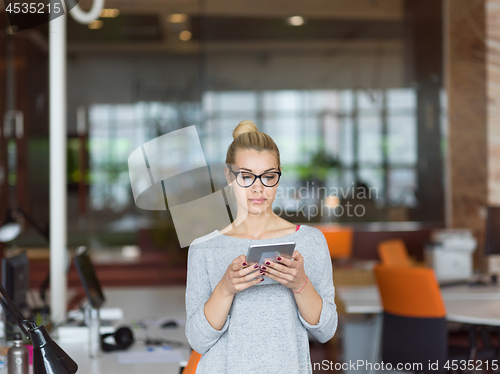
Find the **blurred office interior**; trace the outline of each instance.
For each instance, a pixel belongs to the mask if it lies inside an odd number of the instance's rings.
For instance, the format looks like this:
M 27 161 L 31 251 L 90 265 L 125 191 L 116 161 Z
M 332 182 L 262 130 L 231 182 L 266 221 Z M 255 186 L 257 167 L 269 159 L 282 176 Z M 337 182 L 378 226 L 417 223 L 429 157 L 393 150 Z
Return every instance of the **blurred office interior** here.
M 257 3 L 230 3 L 222 1 L 156 2 L 106 2 L 106 8 L 119 10 L 87 26 L 79 24 L 69 17 L 67 26 L 68 148 L 68 235 L 70 245 L 137 244 L 139 230 L 151 230 L 161 221 L 167 227 L 171 221 L 168 212 L 143 211 L 134 205 L 126 159 L 135 148 L 156 137 L 182 127 L 196 125 L 207 162 L 224 162 L 232 130 L 241 119 L 253 119 L 263 131 L 272 136 L 280 148 L 284 174 L 281 184 L 283 192 L 274 204 L 285 209 L 291 222 L 321 222 L 321 214 L 298 209 L 309 201 L 297 201 L 290 188 L 323 186 L 349 195 L 360 182 L 371 188 L 372 205 L 365 215 L 339 214 L 327 218 L 342 223 L 411 221 L 435 225 L 445 224 L 445 178 L 444 157 L 448 144 L 444 79 L 443 12 L 441 2 L 389 1 L 340 1 L 286 4 L 276 1 Z M 18 205 L 43 227 L 48 224 L 48 24 L 2 38 L 3 60 L 13 58 L 15 75 L 8 79 L 4 69 L 2 85 L 6 89 L 3 110 L 21 110 L 24 115 L 24 131 L 20 138 L 2 136 L 2 171 L 2 210 Z M 28 226 L 18 240 L 20 245 L 44 246 L 44 240 Z M 83 123 L 78 126 L 78 111 L 84 111 Z M 298 14 L 299 26 L 289 25 Z
M 473 256 L 475 270 L 484 270 L 487 208 L 500 204 L 500 145 L 498 73 L 499 0 L 251 0 L 107 0 L 100 18 L 85 26 L 67 16 L 67 217 L 69 250 L 84 245 L 92 250 L 103 286 L 185 284 L 187 248 L 181 249 L 169 211 L 150 211 L 137 208 L 132 194 L 127 161 L 132 151 L 148 141 L 174 130 L 195 124 L 207 162 L 223 162 L 235 126 L 243 119 L 251 119 L 275 140 L 280 149 L 283 171 L 280 196 L 274 202 L 275 210 L 292 223 L 352 229 L 348 258 L 378 262 L 377 244 L 386 239 L 401 238 L 415 261 L 424 262 L 424 250 L 434 230 L 448 228 L 469 229 L 478 244 Z M 0 134 L 0 218 L 6 217 L 8 210 L 18 207 L 44 231 L 49 226 L 49 24 L 11 34 L 5 11 L 1 3 L 0 64 L 0 115 L 5 119 Z M 40 287 L 48 268 L 48 242 L 24 217 L 19 217 L 23 232 L 10 243 L 0 243 L 0 249 L 27 248 L 30 256 L 30 286 Z M 334 214 L 350 202 L 364 214 Z M 23 130 L 15 132 L 15 113 L 23 113 Z M 74 270 L 68 274 L 69 287 L 80 287 Z M 326 205 L 332 214 L 319 214 L 316 208 Z M 81 8 L 90 9 L 92 1 L 80 0 Z M 306 198 L 296 195 L 301 187 L 308 191 Z

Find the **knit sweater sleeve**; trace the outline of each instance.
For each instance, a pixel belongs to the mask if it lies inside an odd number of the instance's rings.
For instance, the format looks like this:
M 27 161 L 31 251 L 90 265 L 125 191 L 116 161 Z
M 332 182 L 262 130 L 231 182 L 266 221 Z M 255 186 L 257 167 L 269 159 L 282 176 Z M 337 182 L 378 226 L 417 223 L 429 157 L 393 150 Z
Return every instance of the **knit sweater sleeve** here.
M 185 330 L 186 336 L 191 347 L 198 353 L 203 354 L 207 352 L 217 341 L 227 329 L 229 325 L 230 315 L 228 315 L 224 324 L 221 330 L 217 330 L 212 327 L 206 318 L 204 311 L 205 304 L 212 294 L 212 290 L 207 270 L 205 264 L 203 252 L 203 243 L 196 243 L 196 241 L 191 244 L 188 253 L 187 281 L 186 288 L 186 310 L 187 316 Z
M 299 310 L 298 312 L 299 318 L 304 326 L 320 343 L 324 343 L 330 340 L 334 335 L 337 329 L 338 323 L 338 316 L 335 301 L 335 289 L 333 283 L 333 275 L 332 264 L 326 240 L 323 234 L 319 231 L 318 235 L 319 245 L 319 250 L 323 252 L 323 261 L 324 263 L 319 282 L 313 285 L 316 291 L 322 299 L 322 308 L 319 322 L 315 325 L 308 324 L 301 315 Z

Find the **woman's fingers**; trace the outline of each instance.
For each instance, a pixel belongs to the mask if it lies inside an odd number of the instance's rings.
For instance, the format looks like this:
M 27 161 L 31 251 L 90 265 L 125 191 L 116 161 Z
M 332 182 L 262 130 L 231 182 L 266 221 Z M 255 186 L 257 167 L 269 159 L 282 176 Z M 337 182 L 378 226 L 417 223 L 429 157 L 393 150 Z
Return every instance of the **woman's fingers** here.
M 240 289 L 240 291 L 250 287 L 263 281 L 264 279 L 262 275 L 258 276 L 255 279 L 251 278 L 252 280 L 239 284 L 238 286 Z
M 267 265 L 262 267 L 262 269 L 266 275 L 270 274 L 274 277 L 276 277 L 280 278 L 289 282 L 294 280 L 296 274 L 296 270 L 294 269 L 290 269 L 279 264 L 280 270 L 276 270 L 277 266 Z M 285 271 L 281 271 L 281 269 L 288 269 Z
M 276 281 L 285 286 L 288 286 L 286 285 L 290 282 L 286 279 L 283 279 L 283 278 L 270 273 L 269 271 L 265 271 L 265 275 L 272 279 L 276 280 Z
M 280 263 L 276 263 L 272 261 L 268 261 L 260 267 L 264 272 L 265 276 L 275 280 L 284 285 L 290 287 L 296 283 L 298 278 L 302 278 L 301 274 L 303 271 L 303 258 L 299 251 L 293 251 L 293 260 L 283 257 L 277 256 L 276 260 Z
M 291 273 L 295 270 L 293 269 L 281 264 L 273 262 L 274 261 L 267 261 L 260 267 L 264 270 L 267 270 L 268 268 L 273 269 L 282 273 Z
M 235 276 L 238 277 L 243 277 L 252 272 L 258 269 L 258 264 L 250 263 L 252 264 L 248 264 L 246 267 L 242 268 L 235 272 Z
M 257 272 L 254 273 L 246 275 L 248 276 L 233 279 L 233 287 L 239 292 L 254 285 L 263 281 L 263 276 L 261 275 Z
M 245 255 L 241 255 L 233 260 L 227 269 L 224 278 L 225 280 L 224 285 L 230 294 L 235 294 L 241 291 L 262 281 L 263 281 L 263 277 L 257 272 L 259 265 L 255 263 L 247 263 Z
M 303 261 L 303 257 L 299 251 L 297 250 L 295 250 L 292 255 L 292 259 L 297 262 Z
M 254 281 L 249 282 L 249 287 L 259 283 L 263 281 L 264 279 L 264 277 L 262 276 L 257 277 Z
M 244 279 L 240 280 L 242 277 L 246 277 L 248 274 L 253 272 L 258 269 L 258 264 L 252 263 L 247 263 L 244 255 L 241 255 L 233 260 L 229 268 L 229 277 L 234 280 L 239 279 L 233 283 L 240 283 L 245 281 Z M 249 278 L 253 280 L 253 277 Z
M 259 271 L 255 271 L 257 272 L 250 274 L 244 278 L 248 279 L 246 280 L 249 284 L 253 284 L 258 283 L 264 279 L 263 275 Z
M 246 272 L 239 277 L 235 279 L 238 283 L 243 283 L 251 281 L 255 277 L 260 275 L 258 271 L 258 264 L 256 269 L 254 266 L 252 266 L 246 269 L 242 269 L 241 272 L 245 271 Z
M 299 251 L 295 250 L 292 255 L 292 259 L 291 257 L 290 259 L 285 257 L 277 256 L 276 260 L 281 263 L 287 266 L 288 267 L 298 267 L 300 266 L 300 262 L 303 261 L 303 258 Z
M 243 267 L 247 266 L 246 258 L 244 255 L 240 255 L 231 262 L 230 269 L 233 271 L 237 271 Z

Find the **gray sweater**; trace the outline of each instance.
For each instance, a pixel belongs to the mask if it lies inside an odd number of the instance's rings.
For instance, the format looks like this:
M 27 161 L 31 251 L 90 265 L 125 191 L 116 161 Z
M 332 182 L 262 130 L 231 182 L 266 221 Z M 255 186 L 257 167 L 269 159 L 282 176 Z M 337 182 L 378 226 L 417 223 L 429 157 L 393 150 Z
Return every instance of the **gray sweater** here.
M 276 374 L 313 373 L 309 349 L 308 330 L 320 343 L 325 343 L 333 337 L 337 328 L 338 318 L 334 300 L 335 292 L 333 282 L 331 258 L 324 235 L 318 229 L 302 224 L 298 231 L 280 238 L 266 239 L 240 239 L 227 236 L 216 231 L 193 241 L 189 249 L 186 297 L 187 318 L 185 332 L 191 347 L 202 355 L 196 373 L 201 374 L 234 374 L 238 373 L 253 374 L 271 373 Z M 306 274 L 323 301 L 319 324 L 310 326 L 301 316 L 292 290 L 280 284 L 252 286 L 236 294 L 224 325 L 220 331 L 213 328 L 206 319 L 204 312 L 204 305 L 221 279 L 232 260 L 242 254 L 246 255 L 249 245 L 292 241 L 296 243 L 295 249 L 301 253 L 304 259 L 304 267 Z

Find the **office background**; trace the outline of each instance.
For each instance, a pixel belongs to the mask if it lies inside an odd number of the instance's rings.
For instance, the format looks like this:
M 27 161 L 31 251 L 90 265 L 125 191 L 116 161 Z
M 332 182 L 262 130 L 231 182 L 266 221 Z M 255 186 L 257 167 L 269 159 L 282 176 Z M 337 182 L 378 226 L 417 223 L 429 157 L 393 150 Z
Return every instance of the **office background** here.
M 283 166 L 282 193 L 275 206 L 292 206 L 284 218 L 297 223 L 345 225 L 354 229 L 353 256 L 364 259 L 378 259 L 374 242 L 401 231 L 411 255 L 422 261 L 424 244 L 436 228 L 471 228 L 479 243 L 474 256 L 477 268 L 482 265 L 487 206 L 500 204 L 498 101 L 498 29 L 500 2 L 496 0 L 385 0 L 241 1 L 207 0 L 200 1 L 106 0 L 107 13 L 86 27 L 68 17 L 68 170 L 68 246 L 88 245 L 101 261 L 98 269 L 106 285 L 184 283 L 186 250 L 179 247 L 170 213 L 139 210 L 134 204 L 127 167 L 128 155 L 143 143 L 175 129 L 196 125 L 207 162 L 223 162 L 235 126 L 243 119 L 251 119 L 279 145 Z M 19 206 L 44 229 L 49 221 L 48 24 L 10 36 L 4 11 L 2 7 L 0 43 L 0 116 L 16 109 L 24 114 L 23 134 L 17 134 L 7 120 L 0 134 L 0 218 L 12 207 Z M 308 215 L 298 208 L 319 203 L 327 196 L 303 199 L 287 192 L 304 186 L 310 190 L 319 187 L 346 189 L 362 186 L 375 189 L 376 195 L 358 202 L 366 208 L 361 217 Z M 43 252 L 48 243 L 25 221 L 22 235 L 4 247 L 28 247 L 34 257 L 31 282 L 37 288 L 47 267 Z M 139 249 L 139 258 L 122 259 L 123 245 Z M 92 2 L 81 0 L 81 7 L 88 10 Z M 70 286 L 78 280 L 70 273 Z
M 145 212 L 135 207 L 130 188 L 126 160 L 131 151 L 148 140 L 172 130 L 194 124 L 199 131 L 207 162 L 222 162 L 233 128 L 241 119 L 250 118 L 275 139 L 281 150 L 285 174 L 281 185 L 299 187 L 302 180 L 317 178 L 320 184 L 346 189 L 360 182 L 377 189 L 374 211 L 367 217 L 359 217 L 358 221 L 413 221 L 443 224 L 445 220 L 443 155 L 447 145 L 446 120 L 446 91 L 443 86 L 443 13 L 440 1 L 417 5 L 403 1 L 319 2 L 305 6 L 297 3 L 294 10 L 276 1 L 250 5 L 213 1 L 186 4 L 145 2 L 110 3 L 106 7 L 119 9 L 117 18 L 101 18 L 95 30 L 68 19 L 68 134 L 69 227 L 73 243 L 106 241 L 113 230 L 122 230 L 123 244 L 132 243 L 138 225 L 149 229 L 157 219 L 153 212 Z M 26 113 L 23 137 L 16 143 L 3 137 L 2 163 L 4 172 L 10 162 L 9 175 L 2 178 L 3 210 L 13 198 L 42 225 L 48 221 L 48 166 L 47 29 L 46 25 L 2 39 L 5 61 L 11 56 L 24 64 L 14 67 L 16 74 L 12 84 L 3 76 L 8 104 Z M 326 173 L 305 176 L 302 171 L 318 152 L 326 158 Z M 296 13 L 304 16 L 303 26 L 289 26 L 286 18 Z M 170 23 L 168 17 L 173 11 L 189 15 L 185 22 Z M 86 119 L 79 133 L 77 122 L 78 109 L 85 111 Z M 295 214 L 297 221 L 319 221 L 321 217 L 303 217 Z M 182 30 L 191 32 L 190 40 L 179 40 Z M 284 196 L 276 204 L 285 206 L 293 196 Z M 37 244 L 36 234 L 29 238 L 29 227 L 24 240 Z M 419 20 L 419 12 L 425 13 L 425 19 Z M 431 180 L 434 188 L 425 188 Z M 345 214 L 338 221 L 350 219 Z

